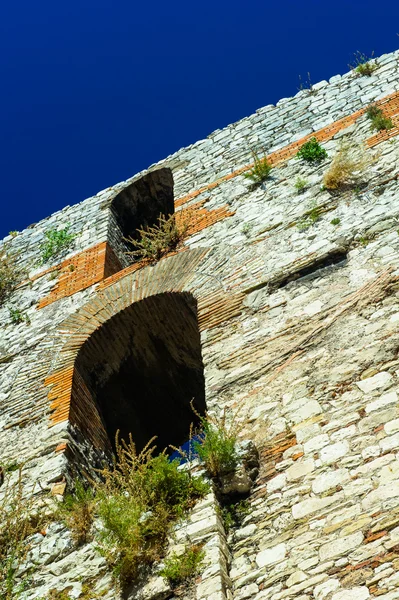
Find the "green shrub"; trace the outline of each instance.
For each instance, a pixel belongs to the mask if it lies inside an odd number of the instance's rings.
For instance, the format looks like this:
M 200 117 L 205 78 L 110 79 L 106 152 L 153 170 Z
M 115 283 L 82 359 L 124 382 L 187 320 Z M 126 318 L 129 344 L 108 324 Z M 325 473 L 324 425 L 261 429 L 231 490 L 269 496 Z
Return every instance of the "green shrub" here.
M 305 142 L 297 153 L 297 157 L 303 159 L 308 162 L 319 162 L 324 159 L 328 156 L 326 151 L 319 143 L 315 137 L 312 137 L 309 141 Z
M 3 247 L 0 251 L 0 307 L 1 307 L 14 290 L 20 279 L 21 271 L 17 265 L 17 257 L 7 252 L 7 248 Z
M 103 524 L 99 540 L 101 551 L 113 569 L 114 574 L 124 586 L 138 575 L 140 567 L 151 564 L 163 556 L 169 527 L 172 523 L 184 515 L 197 499 L 205 495 L 209 489 L 207 484 L 201 479 L 194 477 L 188 472 L 178 469 L 179 460 L 170 461 L 164 452 L 154 457 L 155 446 L 152 439 L 138 455 L 131 437 L 129 443 L 116 441 L 116 457 L 112 468 L 107 467 L 101 471 L 103 482 L 97 486 L 97 502 L 98 512 Z
M 24 314 L 21 310 L 17 308 L 9 307 L 8 309 L 9 311 L 10 319 L 13 324 L 19 324 L 23 322 L 24 322 L 28 325 L 30 324 L 30 320 L 28 315 Z
M 236 446 L 239 427 L 234 417 L 228 426 L 225 411 L 220 419 L 206 415 L 206 418 L 199 415 L 202 430 L 198 441 L 194 441 L 194 449 L 200 458 L 204 463 L 207 471 L 211 477 L 215 478 L 234 471 L 238 463 L 238 456 Z
M 156 262 L 167 253 L 176 249 L 186 236 L 190 222 L 191 211 L 187 210 L 182 214 L 167 216 L 161 214 L 156 225 L 145 228 L 138 229 L 139 239 L 135 239 L 130 237 L 124 239 L 135 249 L 125 253 L 134 260 L 147 260 L 151 262 Z
M 340 224 L 340 220 L 339 218 L 336 218 L 332 219 L 330 223 L 335 226 L 336 226 Z
M 184 553 L 180 555 L 174 554 L 169 558 L 165 560 L 165 567 L 159 572 L 170 584 L 173 587 L 186 583 L 197 575 L 200 571 L 205 555 L 205 553 L 199 545 L 195 545 L 185 549 Z
M 260 158 L 255 152 L 251 152 L 254 160 L 254 164 L 252 168 L 249 172 L 243 174 L 245 178 L 249 179 L 255 183 L 259 184 L 265 181 L 269 177 L 272 167 L 268 160 L 266 156 Z
M 294 185 L 298 193 L 298 194 L 303 192 L 306 188 L 308 185 L 308 181 L 305 179 L 298 176 Z
M 52 228 L 45 232 L 45 241 L 40 246 L 41 257 L 40 260 L 40 264 L 44 264 L 61 253 L 61 252 L 69 247 L 72 243 L 76 235 L 69 232 L 70 226 L 69 224 L 63 229 L 59 230 Z
M 373 104 L 368 107 L 366 112 L 366 116 L 371 122 L 371 130 L 375 130 L 379 131 L 393 129 L 394 125 L 392 121 L 389 117 L 385 117 L 382 110 L 374 104 Z
M 374 104 L 370 104 L 372 105 L 369 105 L 366 111 L 366 115 L 368 119 L 372 120 L 382 114 L 382 110 Z
M 59 513 L 66 526 L 70 529 L 73 541 L 78 546 L 90 540 L 90 534 L 95 512 L 95 503 L 94 492 L 90 487 L 86 488 L 80 480 L 76 480 L 74 484 L 74 488 L 73 492 L 66 495 L 62 503 L 59 507 Z
M 350 65 L 348 66 L 358 74 L 362 76 L 371 76 L 374 71 L 378 69 L 378 65 L 376 61 L 372 62 L 371 61 L 373 58 L 374 52 L 370 57 L 358 51 L 354 55 L 354 65 Z

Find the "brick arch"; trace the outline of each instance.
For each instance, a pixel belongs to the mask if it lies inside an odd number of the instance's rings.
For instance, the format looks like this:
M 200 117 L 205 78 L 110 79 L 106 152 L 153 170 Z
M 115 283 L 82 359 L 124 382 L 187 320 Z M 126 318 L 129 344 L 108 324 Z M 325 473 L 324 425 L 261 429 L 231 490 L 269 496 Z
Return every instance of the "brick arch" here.
M 242 294 L 226 292 L 216 279 L 208 276 L 200 269 L 209 251 L 202 248 L 186 251 L 170 257 L 158 263 L 127 275 L 106 288 L 99 291 L 82 307 L 78 311 L 67 318 L 58 328 L 56 344 L 60 349 L 54 358 L 51 370 L 44 383 L 49 387 L 48 397 L 50 402 L 50 425 L 52 426 L 68 421 L 79 426 L 86 422 L 87 435 L 100 450 L 109 447 L 109 440 L 96 411 L 87 386 L 75 368 L 76 360 L 82 347 L 97 330 L 108 321 L 129 307 L 147 298 L 160 294 L 190 293 L 197 303 L 199 329 L 203 330 L 212 327 L 241 312 Z M 72 406 L 72 389 L 80 386 L 81 404 Z

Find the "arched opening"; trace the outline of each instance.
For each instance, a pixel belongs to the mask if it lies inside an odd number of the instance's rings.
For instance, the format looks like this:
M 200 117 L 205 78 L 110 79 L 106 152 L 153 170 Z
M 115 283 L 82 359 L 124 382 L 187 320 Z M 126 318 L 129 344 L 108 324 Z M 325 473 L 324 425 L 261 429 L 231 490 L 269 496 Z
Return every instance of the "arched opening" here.
M 151 226 L 157 223 L 160 214 L 169 215 L 174 214 L 173 174 L 169 168 L 162 168 L 151 172 L 131 184 L 116 195 L 111 204 L 111 208 L 119 228 L 123 237 L 130 237 L 137 238 L 137 229 L 144 227 Z
M 114 444 L 116 431 L 120 430 L 122 438 L 127 439 L 130 432 L 138 450 L 142 449 L 152 436 L 157 436 L 157 448 L 161 451 L 170 444 L 178 446 L 187 440 L 191 423 L 197 421 L 189 404 L 192 398 L 199 414 L 205 413 L 205 390 L 202 358 L 197 316 L 197 302 L 190 293 L 162 293 L 137 302 L 112 317 L 92 334 L 79 351 L 75 364 L 76 375 L 72 389 L 71 406 L 86 404 L 96 408 L 97 419 L 105 431 L 110 444 Z M 75 414 L 83 412 L 75 407 Z M 90 436 L 90 424 L 86 434 Z M 82 431 L 81 418 L 79 426 Z

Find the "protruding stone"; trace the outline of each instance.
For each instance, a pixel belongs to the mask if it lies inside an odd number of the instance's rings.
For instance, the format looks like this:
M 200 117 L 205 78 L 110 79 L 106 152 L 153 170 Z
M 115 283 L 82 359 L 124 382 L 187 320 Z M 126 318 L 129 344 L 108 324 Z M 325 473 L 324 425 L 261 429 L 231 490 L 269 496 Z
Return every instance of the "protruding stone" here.
M 319 552 L 320 560 L 325 561 L 334 557 L 341 556 L 354 549 L 358 547 L 363 541 L 364 537 L 362 532 L 356 532 L 356 533 L 342 538 L 338 538 L 321 546 Z
M 261 568 L 265 566 L 277 563 L 284 559 L 286 554 L 286 544 L 282 543 L 276 546 L 266 549 L 258 553 L 255 558 L 257 565 Z

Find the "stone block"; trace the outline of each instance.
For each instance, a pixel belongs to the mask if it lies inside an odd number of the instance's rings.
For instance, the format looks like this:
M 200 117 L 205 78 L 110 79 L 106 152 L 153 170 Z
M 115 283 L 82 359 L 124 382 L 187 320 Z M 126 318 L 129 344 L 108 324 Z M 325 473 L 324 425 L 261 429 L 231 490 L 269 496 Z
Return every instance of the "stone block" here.
M 395 481 L 387 485 L 382 485 L 377 488 L 369 493 L 362 501 L 362 505 L 363 509 L 368 511 L 372 508 L 380 506 L 382 502 L 388 499 L 399 497 L 399 481 Z
M 321 546 L 319 550 L 320 561 L 331 559 L 333 557 L 345 555 L 350 551 L 358 547 L 363 541 L 364 537 L 362 532 L 357 532 L 353 534 L 345 537 L 336 539 Z
M 296 504 L 292 507 L 292 514 L 295 519 L 300 519 L 314 513 L 321 511 L 335 502 L 343 498 L 343 494 L 339 493 L 334 495 L 323 498 L 310 498 Z
M 313 459 L 307 459 L 302 461 L 297 461 L 290 467 L 286 471 L 286 476 L 288 481 L 296 481 L 301 479 L 308 474 L 314 471 L 315 467 L 315 463 Z
M 266 549 L 262 551 L 257 554 L 255 559 L 258 566 L 260 568 L 273 564 L 277 563 L 281 561 L 285 558 L 286 552 L 286 544 L 282 543 L 276 546 Z
M 348 469 L 337 469 L 323 472 L 314 479 L 312 485 L 312 491 L 317 494 L 322 493 L 347 481 L 350 479 Z
M 348 589 L 342 590 L 332 595 L 331 600 L 367 600 L 370 596 L 369 589 L 365 586 L 360 586 L 358 587 L 353 587 L 352 589 Z
M 349 445 L 348 441 L 344 440 L 334 444 L 328 445 L 324 447 L 320 450 L 320 460 L 325 464 L 331 464 L 336 462 L 340 458 L 347 455 L 349 452 Z
M 386 385 L 392 380 L 392 375 L 387 372 L 381 372 L 369 378 L 364 379 L 355 383 L 364 393 L 369 393 L 375 390 Z
M 397 393 L 394 391 L 383 395 L 378 399 L 365 405 L 365 410 L 367 414 L 368 414 L 379 409 L 391 404 L 398 404 L 398 398 Z

